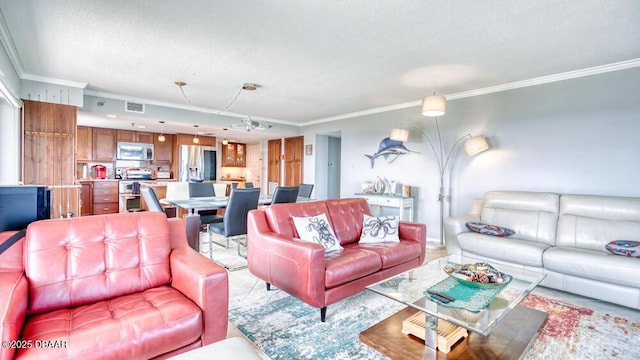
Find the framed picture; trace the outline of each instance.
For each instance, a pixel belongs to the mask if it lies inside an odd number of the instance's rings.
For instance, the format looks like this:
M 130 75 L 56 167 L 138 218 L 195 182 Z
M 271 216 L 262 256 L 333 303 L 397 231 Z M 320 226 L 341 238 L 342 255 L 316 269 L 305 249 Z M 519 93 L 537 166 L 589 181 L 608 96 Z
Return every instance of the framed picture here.
M 308 155 L 312 155 L 313 149 L 313 145 L 311 144 L 307 144 L 309 145 L 305 145 L 305 154 Z

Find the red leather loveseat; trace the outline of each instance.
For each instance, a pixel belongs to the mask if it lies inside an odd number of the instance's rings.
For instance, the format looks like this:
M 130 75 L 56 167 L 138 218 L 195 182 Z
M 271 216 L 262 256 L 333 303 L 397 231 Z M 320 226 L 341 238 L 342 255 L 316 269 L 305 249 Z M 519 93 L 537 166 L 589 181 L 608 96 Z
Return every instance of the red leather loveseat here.
M 421 265 L 424 261 L 426 248 L 426 228 L 425 224 L 399 222 L 399 243 L 386 243 L 366 245 L 358 243 L 363 228 L 363 214 L 372 215 L 365 199 L 356 198 L 282 204 L 274 204 L 262 210 L 251 210 L 248 217 L 248 265 L 250 272 L 267 283 L 267 289 L 273 285 L 310 305 L 321 309 L 321 321 L 325 320 L 327 305 L 362 291 L 369 285 Z M 325 213 L 344 251 L 325 256 L 325 248 L 319 244 L 300 241 L 291 217 L 306 217 Z
M 180 219 L 167 219 L 164 213 L 142 212 L 39 221 L 30 224 L 25 237 L 0 256 L 0 335 L 3 345 L 0 349 L 0 359 L 131 359 L 164 358 L 226 338 L 228 319 L 228 275 L 225 269 L 198 253 L 187 245 L 184 225 Z M 6 239 L 11 234 L 1 233 L 0 240 Z

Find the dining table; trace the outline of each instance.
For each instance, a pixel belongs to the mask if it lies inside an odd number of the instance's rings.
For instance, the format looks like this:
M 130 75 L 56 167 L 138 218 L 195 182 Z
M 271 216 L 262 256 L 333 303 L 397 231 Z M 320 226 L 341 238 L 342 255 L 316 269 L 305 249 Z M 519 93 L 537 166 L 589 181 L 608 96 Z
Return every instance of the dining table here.
M 215 196 L 213 197 L 194 197 L 186 199 L 171 199 L 163 198 L 159 200 L 162 205 L 178 207 L 184 209 L 188 212 L 185 216 L 185 223 L 187 240 L 190 247 L 199 252 L 199 240 L 201 224 L 200 223 L 200 216 L 197 210 L 214 209 L 223 209 L 228 205 L 229 196 Z M 258 206 L 267 206 L 271 204 L 272 200 L 272 195 L 260 195 L 258 202 Z M 310 198 L 298 197 L 296 201 L 298 202 L 314 200 Z

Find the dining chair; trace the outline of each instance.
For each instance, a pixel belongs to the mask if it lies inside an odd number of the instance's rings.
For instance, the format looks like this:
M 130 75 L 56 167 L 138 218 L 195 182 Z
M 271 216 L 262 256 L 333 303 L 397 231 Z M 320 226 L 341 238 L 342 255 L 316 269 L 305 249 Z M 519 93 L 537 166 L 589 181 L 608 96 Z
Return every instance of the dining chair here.
M 260 188 L 254 188 L 250 189 L 236 189 L 231 192 L 223 217 L 223 222 L 210 224 L 209 231 L 224 236 L 226 240 L 226 248 L 229 248 L 229 241 L 231 238 L 236 239 L 238 246 L 238 254 L 242 257 L 247 258 L 240 252 L 241 243 L 238 238 L 244 235 L 246 239 L 247 227 L 247 215 L 250 210 L 257 209 L 260 193 Z M 209 249 L 211 258 L 212 255 L 212 246 L 210 245 Z M 243 246 L 246 248 L 246 240 Z M 225 246 L 216 242 L 214 242 L 219 245 Z
M 191 182 L 189 185 L 189 198 L 208 197 L 215 197 L 215 190 L 212 183 L 202 183 Z M 222 222 L 222 216 L 217 215 L 217 209 L 200 209 L 196 211 L 200 216 L 200 221 L 201 229 L 206 231 L 209 224 L 218 222 Z
M 310 198 L 313 190 L 314 186 L 313 184 L 300 184 L 299 187 L 298 196 L 301 197 Z
M 140 191 L 150 212 L 165 212 L 157 197 L 154 190 L 150 187 L 140 187 Z
M 298 197 L 299 187 L 295 186 L 296 187 L 276 187 L 272 200 L 270 204 L 285 203 L 295 203 Z
M 245 182 L 244 187 L 247 188 L 254 188 L 253 182 Z

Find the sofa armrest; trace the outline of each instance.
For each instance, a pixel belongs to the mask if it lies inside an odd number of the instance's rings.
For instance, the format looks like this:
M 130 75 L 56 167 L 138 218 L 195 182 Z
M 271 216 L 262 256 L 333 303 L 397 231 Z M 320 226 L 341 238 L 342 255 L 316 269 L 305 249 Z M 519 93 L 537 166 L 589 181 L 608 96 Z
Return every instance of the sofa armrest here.
M 480 221 L 480 215 L 463 215 L 465 216 L 451 217 L 444 219 L 445 241 L 446 250 L 447 254 L 461 254 L 462 251 L 457 240 L 457 235 L 464 232 L 469 232 L 465 225 L 468 222 L 476 222 Z
M 248 264 L 250 272 L 259 278 L 277 287 L 282 290 L 299 298 L 312 306 L 321 307 L 325 306 L 324 302 L 325 254 L 324 247 L 319 244 L 302 242 L 294 238 L 272 232 L 267 222 L 263 210 L 253 210 L 249 212 L 247 232 L 248 254 Z
M 4 341 L 18 340 L 25 320 L 28 302 L 28 285 L 27 280 L 23 272 L 19 271 L 0 271 L 0 339 L 4 344 Z M 15 352 L 15 348 L 1 346 L 0 351 L 0 360 L 4 360 L 13 359 Z
M 419 259 L 419 263 L 422 264 L 426 256 L 426 242 L 427 232 L 426 225 L 421 223 L 405 222 L 400 221 L 399 226 L 399 237 L 401 241 L 415 241 L 420 243 L 421 251 Z
M 227 338 L 229 292 L 228 287 L 228 273 L 224 268 L 187 246 L 183 246 L 172 251 L 170 258 L 172 277 L 172 282 L 171 286 L 180 291 L 203 310 L 203 325 L 202 346 Z

